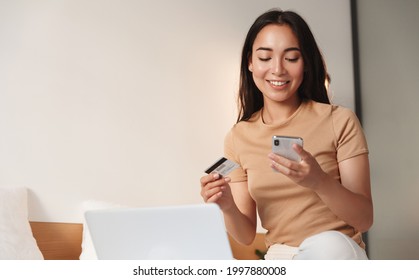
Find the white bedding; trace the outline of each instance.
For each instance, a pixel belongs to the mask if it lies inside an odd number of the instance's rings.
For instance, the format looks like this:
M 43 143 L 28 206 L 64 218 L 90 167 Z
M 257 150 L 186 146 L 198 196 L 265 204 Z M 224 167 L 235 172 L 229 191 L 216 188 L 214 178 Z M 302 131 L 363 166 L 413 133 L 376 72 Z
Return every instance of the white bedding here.
M 0 260 L 42 260 L 43 257 L 32 234 L 31 228 L 28 220 L 27 189 L 24 187 L 0 187 Z

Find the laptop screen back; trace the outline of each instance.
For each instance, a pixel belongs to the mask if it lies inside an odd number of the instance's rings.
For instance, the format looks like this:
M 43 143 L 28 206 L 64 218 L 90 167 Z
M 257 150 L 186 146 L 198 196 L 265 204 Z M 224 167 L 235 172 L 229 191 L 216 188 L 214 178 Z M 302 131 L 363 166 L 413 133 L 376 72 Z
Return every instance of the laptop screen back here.
M 124 208 L 87 211 L 85 216 L 98 259 L 129 260 L 203 260 L 232 259 L 232 254 L 221 211 L 216 204 L 198 204 L 194 205 L 173 206 L 149 208 Z

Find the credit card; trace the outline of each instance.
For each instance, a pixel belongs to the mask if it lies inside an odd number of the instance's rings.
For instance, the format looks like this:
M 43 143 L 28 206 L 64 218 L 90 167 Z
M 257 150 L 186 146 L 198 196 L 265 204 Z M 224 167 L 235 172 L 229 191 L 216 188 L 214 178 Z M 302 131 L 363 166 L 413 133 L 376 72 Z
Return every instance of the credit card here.
M 240 166 L 236 163 L 223 157 L 216 162 L 207 169 L 206 168 L 205 173 L 209 174 L 213 172 L 215 172 L 223 176 L 227 175 L 235 169 L 239 167 Z

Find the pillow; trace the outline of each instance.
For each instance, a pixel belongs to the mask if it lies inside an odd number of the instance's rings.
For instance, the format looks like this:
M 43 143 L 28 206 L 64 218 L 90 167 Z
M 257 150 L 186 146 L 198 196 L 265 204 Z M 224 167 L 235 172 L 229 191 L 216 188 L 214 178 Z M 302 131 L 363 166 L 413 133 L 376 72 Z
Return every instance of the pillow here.
M 37 245 L 36 241 L 33 236 L 31 228 L 28 220 L 27 189 L 24 187 L 0 187 L 0 259 L 5 260 L 42 260 L 43 256 Z
M 82 243 L 81 248 L 82 246 L 82 251 L 79 258 L 81 260 L 97 260 L 97 256 L 90 234 L 84 215 L 85 212 L 91 210 L 97 210 L 104 209 L 117 208 L 126 207 L 115 203 L 93 200 L 83 201 L 82 207 L 83 217 L 83 230 Z

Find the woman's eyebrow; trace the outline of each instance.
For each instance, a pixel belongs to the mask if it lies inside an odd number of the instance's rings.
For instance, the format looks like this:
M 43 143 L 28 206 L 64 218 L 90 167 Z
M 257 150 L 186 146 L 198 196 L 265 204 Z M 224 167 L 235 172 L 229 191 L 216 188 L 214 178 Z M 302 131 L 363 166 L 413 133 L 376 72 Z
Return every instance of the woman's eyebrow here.
M 273 51 L 273 49 L 272 48 L 260 47 L 257 49 L 255 50 L 258 51 Z
M 290 47 L 292 48 L 288 48 L 284 50 L 285 52 L 292 51 L 297 51 L 301 52 L 300 48 L 296 47 Z
M 300 48 L 296 47 L 292 47 L 285 49 L 284 52 L 294 51 L 298 51 L 301 52 Z M 262 47 L 258 47 L 260 48 L 256 49 L 256 51 L 273 51 L 273 49 L 272 48 Z

